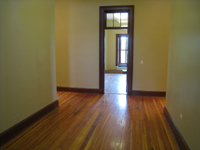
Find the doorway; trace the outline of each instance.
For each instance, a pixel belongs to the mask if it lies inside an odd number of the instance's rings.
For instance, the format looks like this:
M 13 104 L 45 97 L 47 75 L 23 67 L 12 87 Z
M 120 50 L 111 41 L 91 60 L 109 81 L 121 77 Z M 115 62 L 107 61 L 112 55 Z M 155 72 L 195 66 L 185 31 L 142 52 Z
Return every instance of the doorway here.
M 128 95 L 132 95 L 132 87 L 133 57 L 133 19 L 134 13 L 133 15 L 134 10 L 134 6 L 102 6 L 104 7 L 100 7 L 100 46 L 99 50 L 100 54 L 99 79 L 99 89 L 103 92 L 101 93 L 105 93 L 105 39 L 106 31 L 111 30 L 125 30 L 127 31 L 126 35 L 128 40 L 127 39 L 128 50 L 126 51 L 120 52 L 120 50 L 116 51 L 116 67 L 127 67 L 127 76 L 125 80 L 126 80 L 126 91 Z M 119 40 L 120 38 L 121 37 L 125 38 L 125 35 L 116 34 L 116 37 L 117 35 Z M 123 60 L 121 55 L 125 56 Z M 127 55 L 123 54 L 127 53 Z
M 125 29 L 105 29 L 105 46 L 104 44 L 105 52 L 105 91 L 103 91 L 107 94 L 113 93 L 116 94 L 127 94 L 127 72 L 128 52 L 128 37 L 127 30 Z

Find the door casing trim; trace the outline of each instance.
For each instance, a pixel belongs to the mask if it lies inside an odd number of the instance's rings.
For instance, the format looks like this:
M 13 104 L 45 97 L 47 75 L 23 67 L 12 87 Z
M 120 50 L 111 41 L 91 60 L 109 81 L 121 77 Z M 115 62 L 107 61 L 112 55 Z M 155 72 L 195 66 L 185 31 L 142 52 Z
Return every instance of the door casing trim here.
M 105 63 L 104 57 L 105 59 L 105 55 L 104 51 L 105 51 L 104 47 L 105 41 L 104 42 L 105 36 L 105 29 L 106 29 L 105 25 L 106 25 L 105 21 L 105 17 L 107 12 L 129 12 L 128 28 L 125 29 L 128 29 L 129 39 L 129 51 L 128 55 L 127 74 L 127 91 L 128 95 L 132 95 L 132 87 L 133 69 L 133 46 L 134 36 L 133 38 L 134 32 L 134 5 L 129 5 L 127 6 L 101 6 L 99 10 L 99 37 L 100 35 L 99 40 L 99 89 L 103 91 L 104 91 L 105 87 L 104 83 L 105 79 L 105 75 L 104 77 L 105 71 Z M 114 29 L 118 29 L 116 28 L 111 28 Z M 124 28 L 119 28 L 122 29 Z

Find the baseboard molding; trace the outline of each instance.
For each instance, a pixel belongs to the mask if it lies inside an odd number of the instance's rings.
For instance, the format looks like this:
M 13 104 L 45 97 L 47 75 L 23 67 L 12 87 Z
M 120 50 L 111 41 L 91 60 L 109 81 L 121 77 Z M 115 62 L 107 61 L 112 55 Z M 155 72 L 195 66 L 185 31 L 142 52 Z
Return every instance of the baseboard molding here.
M 124 74 L 124 72 L 122 70 L 105 70 L 105 73 Z M 125 73 L 127 73 L 125 72 Z
M 100 89 L 94 89 L 82 88 L 78 88 L 64 87 L 58 86 L 57 89 L 57 91 L 65 91 L 70 92 L 85 93 L 89 93 L 100 94 L 104 94 L 104 91 Z
M 18 123 L 12 127 L 5 131 L 0 134 L 0 146 L 4 145 L 7 142 L 13 138 L 27 128 L 31 125 L 33 124 L 44 116 L 51 112 L 53 110 L 60 106 L 59 105 L 58 100 L 57 100 L 53 102 L 37 112 L 25 119 Z
M 164 107 L 164 115 L 167 121 L 168 122 L 171 129 L 175 137 L 180 149 L 183 150 L 190 150 L 190 149 L 187 144 L 180 132 L 177 127 L 170 115 L 166 107 Z
M 164 97 L 166 96 L 166 92 L 158 91 L 145 91 L 133 90 L 132 92 L 132 96 L 151 96 Z

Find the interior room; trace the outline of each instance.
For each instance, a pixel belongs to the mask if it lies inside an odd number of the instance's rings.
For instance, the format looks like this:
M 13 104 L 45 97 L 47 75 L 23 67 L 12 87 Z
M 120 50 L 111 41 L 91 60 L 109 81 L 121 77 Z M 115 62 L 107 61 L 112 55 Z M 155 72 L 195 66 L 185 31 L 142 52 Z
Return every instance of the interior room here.
M 119 41 L 117 38 L 117 35 L 127 35 L 127 30 L 123 30 L 117 29 L 119 30 L 112 29 L 108 29 L 106 30 L 105 31 L 105 93 L 116 93 L 125 94 L 127 93 L 126 89 L 127 77 L 127 54 L 117 56 L 117 54 L 118 54 L 116 49 L 120 46 L 119 45 L 124 49 L 127 47 L 128 50 L 128 41 L 126 37 L 124 38 L 122 37 L 121 36 Z M 120 63 L 117 63 L 116 61 L 118 57 L 121 57 L 122 59 L 123 60 L 120 59 Z M 122 42 L 122 44 L 121 45 L 120 39 Z
M 8 0 L 0 2 L 0 149 L 132 149 L 186 149 L 197 150 L 200 146 L 200 119 L 199 99 L 200 75 L 200 26 L 200 1 L 194 0 L 118 0 L 45 0 L 32 1 L 24 0 Z M 132 68 L 123 66 L 116 66 L 116 56 L 110 58 L 108 49 L 110 45 L 105 45 L 105 65 L 101 68 L 102 61 L 100 61 L 101 53 L 100 34 L 100 7 L 106 7 L 113 6 L 133 7 L 133 38 L 130 42 L 133 46 L 133 59 Z M 128 78 L 132 79 L 128 82 L 129 90 L 128 94 L 121 85 L 120 87 L 125 91 L 113 94 L 113 91 L 106 92 L 101 80 L 101 70 L 108 74 L 117 75 L 118 71 L 124 77 L 122 83 Z M 114 36 L 118 34 L 127 34 L 122 30 L 105 30 L 106 36 Z M 105 42 L 112 44 L 112 38 L 104 38 Z M 111 59 L 114 64 L 108 63 Z

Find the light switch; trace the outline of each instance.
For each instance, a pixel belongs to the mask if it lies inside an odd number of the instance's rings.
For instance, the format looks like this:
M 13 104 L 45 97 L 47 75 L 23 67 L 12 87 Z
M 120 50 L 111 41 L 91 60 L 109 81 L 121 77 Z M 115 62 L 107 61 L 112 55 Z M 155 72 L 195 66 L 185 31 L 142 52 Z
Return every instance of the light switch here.
M 141 60 L 141 64 L 143 64 L 143 60 Z

